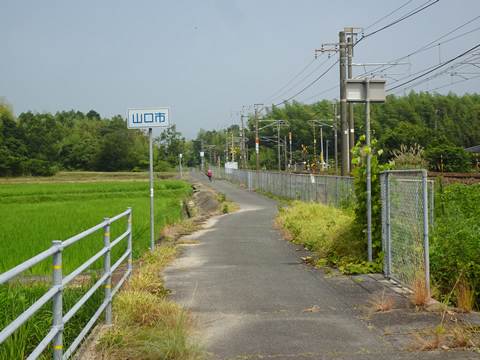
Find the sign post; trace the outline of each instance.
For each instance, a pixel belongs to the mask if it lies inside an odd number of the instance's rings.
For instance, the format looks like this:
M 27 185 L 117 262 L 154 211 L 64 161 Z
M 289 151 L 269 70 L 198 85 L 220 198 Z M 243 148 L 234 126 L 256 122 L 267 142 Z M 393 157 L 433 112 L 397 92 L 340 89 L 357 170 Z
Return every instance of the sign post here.
M 130 129 L 149 129 L 149 151 L 150 173 L 150 209 L 151 231 L 151 249 L 153 252 L 155 244 L 154 223 L 154 201 L 153 178 L 153 154 L 152 150 L 153 146 L 153 141 L 152 137 L 153 127 L 164 127 L 168 128 L 170 125 L 170 108 L 130 108 L 127 112 L 127 127 Z
M 371 148 L 370 131 L 370 102 L 386 102 L 385 89 L 386 80 L 382 79 L 372 79 L 366 78 L 364 79 L 351 79 L 347 80 L 346 89 L 346 97 L 348 102 L 364 102 L 366 105 L 366 147 Z M 372 229 L 371 206 L 371 151 L 370 148 L 366 155 L 367 179 L 367 232 L 368 262 L 372 262 Z

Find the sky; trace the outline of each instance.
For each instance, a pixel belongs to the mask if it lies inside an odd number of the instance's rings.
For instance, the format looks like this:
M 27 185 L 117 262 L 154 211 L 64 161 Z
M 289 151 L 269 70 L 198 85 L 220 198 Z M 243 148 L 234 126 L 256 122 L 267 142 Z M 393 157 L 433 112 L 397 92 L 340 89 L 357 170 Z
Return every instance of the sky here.
M 84 112 L 95 110 L 104 118 L 120 115 L 126 118 L 128 108 L 169 107 L 172 124 L 188 139 L 195 139 L 200 129 L 222 131 L 233 124 L 240 124 L 240 113 L 252 114 L 254 104 L 263 104 L 262 108 L 294 100 L 307 104 L 339 98 L 339 77 L 338 52 L 315 52 L 324 44 L 339 43 L 339 32 L 347 28 L 358 28 L 353 60 L 353 77 L 386 78 L 387 93 L 402 96 L 412 90 L 455 94 L 480 93 L 480 45 L 480 7 L 480 1 L 476 0 L 330 0 L 140 0 L 136 1 L 110 0 L 55 1 L 51 0 L 0 0 L 0 97 L 12 105 L 16 116 L 27 111 L 42 113 L 73 110 Z

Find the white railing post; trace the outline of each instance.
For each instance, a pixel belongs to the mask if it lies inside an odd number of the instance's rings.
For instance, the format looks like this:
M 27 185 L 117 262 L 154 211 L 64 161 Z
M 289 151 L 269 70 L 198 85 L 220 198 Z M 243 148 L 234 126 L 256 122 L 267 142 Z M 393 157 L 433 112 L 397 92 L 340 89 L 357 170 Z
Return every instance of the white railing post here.
M 58 247 L 58 251 L 52 255 L 52 287 L 58 287 L 58 292 L 53 297 L 53 318 L 52 327 L 59 329 L 53 340 L 53 360 L 61 360 L 63 356 L 63 323 L 62 296 L 63 292 L 62 281 L 62 241 L 52 241 L 52 247 Z
M 106 303 L 105 315 L 105 319 L 106 325 L 111 325 L 111 272 L 111 260 L 110 237 L 110 227 L 109 218 L 103 218 L 106 223 L 104 227 L 104 248 L 108 249 L 104 256 L 104 273 L 108 275 L 106 279 L 104 284 L 105 288 L 105 296 L 104 300 Z

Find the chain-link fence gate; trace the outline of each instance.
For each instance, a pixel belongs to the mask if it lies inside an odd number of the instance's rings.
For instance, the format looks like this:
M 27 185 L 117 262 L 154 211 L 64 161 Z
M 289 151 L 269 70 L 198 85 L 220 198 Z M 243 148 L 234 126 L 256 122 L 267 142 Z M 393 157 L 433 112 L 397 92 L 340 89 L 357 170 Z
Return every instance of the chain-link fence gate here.
M 433 182 L 427 180 L 427 170 L 393 170 L 381 172 L 382 220 L 382 244 L 385 255 L 384 260 L 384 272 L 387 277 L 404 285 L 411 289 L 424 285 L 428 295 L 430 294 L 429 257 L 429 206 L 431 213 L 431 220 L 433 224 Z M 428 188 L 430 184 L 430 192 Z

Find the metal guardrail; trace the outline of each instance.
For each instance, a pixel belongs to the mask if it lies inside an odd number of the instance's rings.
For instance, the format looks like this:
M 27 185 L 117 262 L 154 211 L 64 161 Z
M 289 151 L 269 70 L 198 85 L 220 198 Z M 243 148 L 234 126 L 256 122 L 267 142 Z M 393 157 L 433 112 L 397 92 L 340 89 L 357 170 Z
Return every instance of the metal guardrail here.
M 103 222 L 65 241 L 52 241 L 52 247 L 19 265 L 0 275 L 0 285 L 14 278 L 42 261 L 52 257 L 52 284 L 51 289 L 0 332 L 0 345 L 45 304 L 53 298 L 53 319 L 51 329 L 26 360 L 37 359 L 53 340 L 53 360 L 67 359 L 71 356 L 84 337 L 93 326 L 105 309 L 105 321 L 107 325 L 111 325 L 111 305 L 113 296 L 132 272 L 132 209 L 128 207 L 126 211 L 112 218 L 105 218 Z M 62 250 L 101 229 L 104 231 L 104 248 L 67 276 L 63 278 L 62 269 Z M 81 299 L 64 315 L 62 308 L 62 294 L 64 287 L 102 256 L 104 257 L 104 270 L 103 275 Z M 105 290 L 104 301 L 68 349 L 63 353 L 63 327 L 78 311 L 103 283 Z M 110 224 L 124 217 L 127 219 L 127 230 L 111 243 L 110 237 Z M 127 248 L 125 252 L 115 264 L 111 267 L 111 249 L 126 238 L 127 240 Z M 111 278 L 113 273 L 127 258 L 127 270 L 112 291 L 111 287 Z

